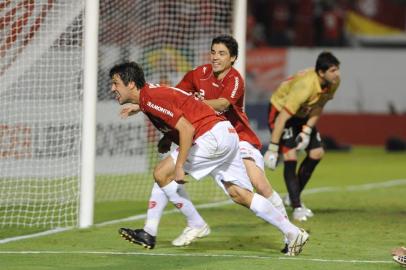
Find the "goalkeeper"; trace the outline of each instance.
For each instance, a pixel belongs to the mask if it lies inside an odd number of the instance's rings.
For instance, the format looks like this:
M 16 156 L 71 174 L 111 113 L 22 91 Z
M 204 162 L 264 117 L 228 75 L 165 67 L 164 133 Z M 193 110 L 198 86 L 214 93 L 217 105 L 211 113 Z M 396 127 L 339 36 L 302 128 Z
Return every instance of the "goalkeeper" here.
M 271 134 L 271 140 L 267 151 L 264 156 L 265 165 L 274 171 L 280 154 L 283 156 L 284 166 L 284 179 L 289 194 L 284 203 L 293 207 L 293 218 L 299 221 L 304 221 L 313 216 L 312 211 L 304 206 L 300 197 L 301 193 L 324 154 L 322 145 L 320 135 L 316 128 L 316 124 L 326 103 L 332 99 L 340 83 L 340 78 L 339 61 L 331 52 L 322 52 L 317 59 L 315 68 L 311 68 L 297 73 L 283 82 L 271 96 L 269 109 L 268 122 Z M 307 155 L 300 165 L 298 171 L 296 171 L 297 163 L 297 150 L 305 150 Z

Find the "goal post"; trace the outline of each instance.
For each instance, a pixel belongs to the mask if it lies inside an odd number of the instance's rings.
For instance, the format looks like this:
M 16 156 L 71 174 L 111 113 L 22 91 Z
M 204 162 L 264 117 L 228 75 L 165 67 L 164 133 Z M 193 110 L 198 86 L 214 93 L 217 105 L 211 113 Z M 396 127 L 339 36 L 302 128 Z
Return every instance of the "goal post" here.
M 239 55 L 234 67 L 238 70 L 242 77 L 245 78 L 246 56 L 246 36 L 247 14 L 247 0 L 235 0 L 233 8 L 233 25 L 232 29 L 234 37 L 238 43 L 239 47 Z
M 95 176 L 96 122 L 97 86 L 98 54 L 98 32 L 99 10 L 99 1 L 90 0 L 86 0 L 85 5 L 84 55 L 84 77 L 83 106 L 82 150 L 82 164 L 80 190 L 79 215 L 79 228 L 85 228 L 93 225 L 94 205 Z

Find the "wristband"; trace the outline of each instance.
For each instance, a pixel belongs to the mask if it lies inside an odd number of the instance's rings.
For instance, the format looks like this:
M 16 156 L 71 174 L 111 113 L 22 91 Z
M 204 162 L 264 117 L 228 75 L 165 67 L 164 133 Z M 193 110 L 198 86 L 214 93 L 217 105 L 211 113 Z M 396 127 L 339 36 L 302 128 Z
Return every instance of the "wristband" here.
M 305 134 L 310 135 L 312 131 L 312 128 L 311 127 L 307 125 L 303 125 L 302 128 L 302 132 L 307 133 Z
M 268 147 L 268 150 L 274 152 L 278 152 L 279 148 L 279 145 L 271 142 Z

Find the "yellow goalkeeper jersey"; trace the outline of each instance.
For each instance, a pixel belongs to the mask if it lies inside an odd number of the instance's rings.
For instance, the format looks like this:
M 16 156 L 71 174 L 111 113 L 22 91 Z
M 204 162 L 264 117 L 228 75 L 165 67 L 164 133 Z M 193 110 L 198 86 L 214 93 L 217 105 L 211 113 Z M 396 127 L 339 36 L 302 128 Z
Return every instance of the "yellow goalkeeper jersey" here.
M 284 107 L 291 115 L 303 118 L 309 115 L 313 108 L 324 106 L 328 100 L 332 99 L 340 83 L 333 85 L 329 88 L 321 89 L 319 79 L 313 67 L 299 72 L 283 81 L 276 91 L 271 95 L 270 101 L 275 108 L 280 112 Z

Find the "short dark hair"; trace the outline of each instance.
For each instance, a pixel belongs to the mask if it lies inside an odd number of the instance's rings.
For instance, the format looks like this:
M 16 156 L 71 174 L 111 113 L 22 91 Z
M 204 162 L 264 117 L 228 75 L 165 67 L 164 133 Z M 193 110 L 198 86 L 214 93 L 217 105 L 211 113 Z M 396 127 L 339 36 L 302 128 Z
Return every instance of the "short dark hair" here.
M 121 79 L 126 86 L 132 81 L 133 81 L 138 89 L 141 89 L 145 84 L 146 83 L 144 74 L 143 70 L 140 65 L 139 65 L 135 62 L 127 62 L 119 64 L 118 64 L 112 67 L 109 73 L 111 79 L 115 74 L 119 75 Z
M 224 44 L 227 48 L 229 51 L 231 57 L 235 56 L 237 59 L 238 55 L 238 44 L 236 40 L 232 36 L 228 35 L 220 35 L 215 37 L 214 37 L 211 44 L 211 48 L 212 48 L 214 44 Z
M 320 53 L 316 61 L 315 70 L 317 72 L 320 70 L 324 72 L 328 70 L 330 67 L 335 66 L 339 67 L 340 63 L 338 59 L 330 52 L 325 51 L 321 53 Z

